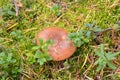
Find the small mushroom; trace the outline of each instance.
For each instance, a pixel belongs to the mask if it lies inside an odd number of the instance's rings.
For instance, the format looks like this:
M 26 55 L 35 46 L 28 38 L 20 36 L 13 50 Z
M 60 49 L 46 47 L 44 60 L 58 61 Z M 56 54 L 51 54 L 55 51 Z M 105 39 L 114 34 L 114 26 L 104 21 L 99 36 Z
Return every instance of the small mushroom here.
M 72 57 L 72 54 L 76 51 L 76 47 L 73 45 L 72 41 L 68 40 L 68 32 L 66 30 L 59 28 L 54 27 L 50 27 L 48 28 L 47 28 L 41 31 L 37 34 L 36 44 L 39 45 L 39 39 L 41 38 L 45 41 L 50 39 L 53 40 L 54 44 L 53 42 L 53 45 L 48 48 L 49 55 L 51 56 L 54 61 L 59 61 L 64 60 L 70 57 L 71 55 Z

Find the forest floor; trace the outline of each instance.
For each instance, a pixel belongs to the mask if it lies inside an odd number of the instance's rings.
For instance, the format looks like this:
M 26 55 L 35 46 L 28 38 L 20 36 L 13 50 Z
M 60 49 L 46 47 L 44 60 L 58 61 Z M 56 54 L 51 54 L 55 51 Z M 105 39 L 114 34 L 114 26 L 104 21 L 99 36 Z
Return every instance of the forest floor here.
M 21 0 L 20 2 L 16 2 L 16 0 L 0 0 L 0 80 L 120 80 L 120 23 L 120 0 Z M 73 42 L 77 48 L 76 52 L 69 58 L 63 61 L 56 62 L 51 60 L 49 60 L 45 57 L 41 57 L 40 53 L 36 44 L 36 35 L 39 31 L 43 29 L 51 26 L 55 26 L 67 30 L 69 33 L 70 38 Z M 84 33 L 79 33 L 80 30 Z M 44 42 L 42 46 L 45 46 Z

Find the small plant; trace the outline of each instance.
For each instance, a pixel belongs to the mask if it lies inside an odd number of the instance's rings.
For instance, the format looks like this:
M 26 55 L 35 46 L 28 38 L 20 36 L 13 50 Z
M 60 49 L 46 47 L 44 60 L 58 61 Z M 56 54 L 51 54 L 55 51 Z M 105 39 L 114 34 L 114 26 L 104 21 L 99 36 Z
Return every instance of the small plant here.
M 0 73 L 0 79 L 4 80 L 5 79 L 9 76 L 9 78 L 10 76 L 12 80 L 14 78 L 17 77 L 16 75 L 21 72 L 20 68 L 21 67 L 17 66 L 16 62 L 17 64 L 17 60 L 14 58 L 13 53 L 8 53 L 8 54 L 4 52 L 1 52 L 0 55 L 0 67 L 1 73 L 0 71 L 1 75 Z
M 91 36 L 86 36 L 83 30 L 78 31 L 80 32 L 70 33 L 69 34 L 69 39 L 73 41 L 71 42 L 73 42 L 75 46 L 80 47 L 84 44 L 89 42 L 91 40 L 90 37 Z
M 87 23 L 85 25 L 85 29 L 81 29 L 77 32 L 69 33 L 69 39 L 72 40 L 75 46 L 80 47 L 85 44 L 91 43 L 89 42 L 96 38 L 95 32 L 98 32 L 102 30 L 97 26 L 95 24 Z
M 102 30 L 101 28 L 93 23 L 85 23 L 85 26 L 87 29 L 88 30 L 91 32 L 91 31 L 96 32 L 98 32 Z
M 4 21 L 9 20 L 15 18 L 14 4 L 9 0 L 8 0 L 4 0 L 0 1 L 0 13 L 2 16 L 4 20 Z M 5 1 L 5 3 L 3 2 Z M 2 5 L 2 3 L 3 3 L 3 4 Z
M 15 30 L 17 31 L 13 31 L 10 33 L 10 37 L 11 37 L 15 40 L 19 41 L 21 41 L 19 40 L 23 38 L 22 31 L 20 30 Z
M 98 60 L 93 64 L 98 65 L 97 70 L 97 72 L 106 67 L 107 66 L 108 66 L 112 69 L 116 69 L 116 66 L 110 62 L 116 57 L 114 56 L 116 56 L 120 53 L 118 52 L 115 53 L 109 52 L 106 53 L 104 50 L 104 45 L 102 43 L 100 46 L 100 51 L 97 51 L 97 49 L 95 49 L 95 54 L 99 57 Z
M 57 4 L 55 4 L 51 7 L 51 11 L 52 9 L 56 15 L 56 16 L 60 16 L 61 15 L 61 11 L 59 11 L 63 8 Z
M 85 24 L 85 29 L 83 29 L 85 30 L 81 29 L 77 32 L 69 33 L 69 39 L 72 40 L 75 46 L 80 47 L 84 44 L 88 44 L 91 40 L 92 42 L 92 37 L 96 37 L 94 35 L 94 31 L 96 31 L 96 28 L 92 27 L 95 25 L 88 23 Z
M 42 38 L 41 40 L 40 38 L 39 42 L 39 46 L 35 46 L 31 49 L 34 51 L 35 51 L 34 60 L 34 62 L 36 62 L 40 64 L 41 65 L 42 65 L 46 62 L 52 60 L 52 59 L 49 55 L 48 51 L 48 47 L 53 44 L 53 41 L 51 40 L 47 40 L 45 43 Z

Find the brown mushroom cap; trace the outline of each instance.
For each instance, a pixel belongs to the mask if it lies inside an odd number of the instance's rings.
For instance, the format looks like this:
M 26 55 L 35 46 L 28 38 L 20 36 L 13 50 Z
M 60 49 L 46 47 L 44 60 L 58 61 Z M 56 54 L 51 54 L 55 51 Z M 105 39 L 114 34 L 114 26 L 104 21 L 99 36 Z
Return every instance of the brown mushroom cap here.
M 49 27 L 51 28 L 47 28 L 41 31 L 37 34 L 37 37 L 36 44 L 39 45 L 39 39 L 41 38 L 45 41 L 49 39 L 53 40 L 54 42 L 54 44 L 50 47 L 48 49 L 49 54 L 52 58 L 54 61 L 59 61 L 64 60 L 70 57 L 71 55 L 72 57 L 72 55 L 76 50 L 76 48 L 71 41 L 67 40 L 68 36 L 68 34 L 66 30 L 59 28 L 53 27 Z

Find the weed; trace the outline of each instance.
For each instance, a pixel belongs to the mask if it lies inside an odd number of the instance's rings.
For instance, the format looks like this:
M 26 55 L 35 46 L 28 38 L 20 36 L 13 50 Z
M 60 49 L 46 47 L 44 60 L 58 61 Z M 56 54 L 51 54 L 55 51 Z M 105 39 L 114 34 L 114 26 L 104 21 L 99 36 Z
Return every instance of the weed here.
M 61 6 L 57 5 L 59 4 L 55 4 L 51 7 L 51 11 L 52 9 L 53 11 L 56 15 L 56 16 L 60 16 L 61 15 L 61 11 L 60 10 L 62 9 Z
M 95 32 L 98 32 L 102 30 L 97 26 L 95 26 L 95 25 L 90 23 L 86 23 L 85 26 L 85 28 L 83 29 L 81 29 L 77 32 L 69 33 L 69 36 L 68 36 L 71 41 L 72 39 L 72 43 L 73 42 L 75 46 L 80 47 L 84 44 L 88 44 L 87 45 L 91 43 L 93 40 L 94 38 L 95 40 L 96 34 L 95 36 Z
M 103 69 L 108 66 L 112 69 L 116 69 L 116 66 L 111 63 L 111 62 L 116 56 L 120 54 L 120 52 L 115 53 L 109 52 L 106 53 L 104 50 L 104 45 L 102 43 L 100 46 L 100 51 L 97 51 L 97 49 L 95 49 L 95 53 L 98 57 L 97 61 L 93 64 L 98 65 L 97 70 L 98 71 L 102 70 Z
M 17 63 L 17 59 L 15 57 L 14 59 L 13 53 L 10 53 L 6 54 L 5 52 L 1 52 L 0 55 L 0 67 L 1 65 L 0 70 L 2 70 L 1 73 L 0 77 L 2 77 L 0 79 L 4 79 L 3 80 L 7 77 L 11 78 L 12 79 L 17 78 L 17 75 L 20 74 L 21 70 L 20 67 L 15 63 Z
M 51 40 L 47 40 L 45 43 L 41 38 L 39 41 L 39 45 L 37 46 L 35 46 L 31 49 L 36 52 L 35 53 L 35 54 L 32 59 L 33 61 L 30 60 L 30 62 L 34 62 L 32 63 L 36 62 L 40 64 L 41 65 L 42 65 L 46 62 L 52 60 L 52 59 L 49 55 L 48 51 L 48 47 L 53 44 L 53 41 Z
M 86 36 L 82 30 L 78 31 L 80 32 L 72 33 L 70 33 L 69 36 L 69 40 L 70 38 L 73 42 L 75 46 L 80 47 L 84 44 L 88 43 L 91 39 L 88 37 L 86 37 Z

